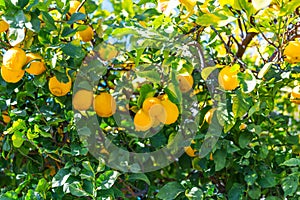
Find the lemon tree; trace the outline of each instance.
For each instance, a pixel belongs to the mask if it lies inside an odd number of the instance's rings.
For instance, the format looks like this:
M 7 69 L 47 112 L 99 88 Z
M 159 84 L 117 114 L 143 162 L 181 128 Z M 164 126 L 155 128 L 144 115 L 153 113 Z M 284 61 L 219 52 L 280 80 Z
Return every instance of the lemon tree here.
M 0 114 L 0 199 L 214 199 L 258 199 L 275 200 L 300 198 L 299 172 L 300 162 L 300 128 L 299 124 L 300 84 L 300 43 L 299 24 L 300 2 L 284 0 L 198 0 L 136 0 L 112 1 L 80 0 L 33 1 L 25 0 L 6 1 L 0 0 Z M 146 155 L 138 162 L 130 165 L 139 155 Z M 158 167 L 167 160 L 174 160 L 166 166 Z M 110 166 L 110 162 L 119 163 L 118 168 Z M 156 170 L 142 170 L 150 165 Z M 130 155 L 123 152 L 135 152 Z

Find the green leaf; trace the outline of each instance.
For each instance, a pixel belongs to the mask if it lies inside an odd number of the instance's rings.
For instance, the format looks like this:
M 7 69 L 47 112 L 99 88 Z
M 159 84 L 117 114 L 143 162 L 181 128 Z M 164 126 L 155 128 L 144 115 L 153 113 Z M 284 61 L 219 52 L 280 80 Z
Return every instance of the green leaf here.
M 75 181 L 76 182 L 72 182 L 69 186 L 69 189 L 72 195 L 79 197 L 86 196 L 90 196 L 87 192 L 83 190 L 82 186 L 79 182 Z
M 13 145 L 13 146 L 17 148 L 21 147 L 25 139 L 23 137 L 24 133 L 23 135 L 23 132 L 17 131 L 15 132 L 14 133 L 12 137 Z
M 150 84 L 144 84 L 143 86 L 142 84 L 140 91 L 140 95 L 138 99 L 137 103 L 140 108 L 142 107 L 142 104 L 146 98 L 151 97 L 153 97 L 156 91 Z
M 137 70 L 136 75 L 142 78 L 146 78 L 149 81 L 153 83 L 160 83 L 161 80 L 160 75 L 157 71 L 149 70 L 151 71 L 138 71 Z
M 246 132 L 242 132 L 239 138 L 239 146 L 242 148 L 248 147 L 246 146 L 251 142 L 252 138 L 252 134 Z
M 237 92 L 237 96 L 235 96 L 233 97 L 233 101 L 232 110 L 235 118 L 243 117 L 247 112 L 248 111 L 250 106 L 249 105 L 249 104 L 241 94 Z
M 191 200 L 198 200 L 203 199 L 203 192 L 200 188 L 194 187 L 189 191 L 186 191 L 186 194 L 185 194 L 188 199 Z
M 140 174 L 130 174 L 128 180 L 134 181 L 136 180 L 140 180 L 145 182 L 149 185 L 151 185 L 150 181 L 146 175 L 144 174 L 138 173 Z
M 23 28 L 9 28 L 9 34 L 8 39 L 9 37 L 9 43 L 13 46 L 15 46 L 20 43 L 25 39 L 25 29 Z
M 226 149 L 225 152 L 223 148 L 222 150 L 218 150 L 213 154 L 215 166 L 215 171 L 219 171 L 225 167 L 227 154 Z
M 180 184 L 177 182 L 169 182 L 160 189 L 156 196 L 158 198 L 164 200 L 172 200 L 176 198 L 179 194 L 185 191 L 184 187 Z
M 255 187 L 251 189 L 248 191 L 248 193 L 250 198 L 255 199 L 259 199 L 261 195 L 261 189 L 259 187 Z
M 274 63 L 275 62 L 269 62 L 267 63 L 266 63 L 260 71 L 259 70 L 258 77 L 259 79 L 263 78 L 267 73 L 271 67 Z
M 216 69 L 217 69 L 219 65 L 217 65 L 212 67 L 208 67 L 204 68 L 201 72 L 201 75 L 204 80 L 208 80 L 207 79 L 212 72 Z
M 277 183 L 277 182 L 275 178 L 275 174 L 273 174 L 273 173 L 269 171 L 267 171 L 263 172 L 263 173 L 258 181 L 259 185 L 263 188 L 270 188 L 274 187 Z
M 272 1 L 273 0 L 252 0 L 252 3 L 255 9 L 258 10 L 268 7 Z
M 77 21 L 81 20 L 85 20 L 86 16 L 86 15 L 80 12 L 79 12 L 72 14 L 72 15 L 70 19 L 67 23 L 70 24 L 72 24 Z
M 300 168 L 300 159 L 298 158 L 292 158 L 288 160 L 287 160 L 283 163 L 281 165 L 293 167 L 299 166 Z
M 228 192 L 228 200 L 237 200 L 241 198 L 239 197 L 241 197 L 244 190 L 244 185 L 238 183 L 234 183 L 233 185 Z
M 74 58 L 80 58 L 84 56 L 86 54 L 83 51 L 83 50 L 80 45 L 81 44 L 77 44 L 74 40 L 73 42 L 68 43 L 63 46 L 62 49 L 63 53 L 70 56 Z
M 245 73 L 239 73 L 238 75 L 241 87 L 243 92 L 245 93 L 249 93 L 253 91 L 255 89 L 256 85 L 256 79 L 254 75 L 251 71 L 252 70 L 246 70 Z
M 284 192 L 284 196 L 287 197 L 285 196 L 290 196 L 294 194 L 297 190 L 299 181 L 299 177 L 298 174 L 297 174 L 293 173 L 295 174 L 290 174 L 289 176 L 284 178 L 282 181 L 282 185 L 281 185 Z
M 73 29 L 68 26 L 65 26 L 63 29 L 62 33 L 62 37 L 69 37 L 76 33 L 76 29 Z
M 42 18 L 45 23 L 47 30 L 50 31 L 56 30 L 55 22 L 51 15 L 48 13 L 44 11 L 42 11 Z
M 113 185 L 120 174 L 119 172 L 111 170 L 107 171 L 104 172 L 104 173 L 100 175 L 98 179 L 96 180 L 97 190 L 101 190 L 110 189 Z
M 117 28 L 112 32 L 112 36 L 118 37 L 122 37 L 126 35 L 133 34 L 133 35 L 137 35 L 138 33 L 137 31 L 131 28 Z

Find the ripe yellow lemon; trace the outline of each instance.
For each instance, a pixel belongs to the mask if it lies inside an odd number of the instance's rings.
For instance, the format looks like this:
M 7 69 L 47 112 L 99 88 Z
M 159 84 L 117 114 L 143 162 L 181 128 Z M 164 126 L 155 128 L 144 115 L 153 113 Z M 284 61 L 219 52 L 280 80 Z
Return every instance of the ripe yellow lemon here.
M 81 2 L 79 1 L 74 0 L 70 1 L 70 7 L 69 12 L 71 15 L 76 12 L 76 10 L 79 6 Z M 80 12 L 85 14 L 85 8 L 82 6 L 79 11 Z
M 89 26 L 84 30 L 76 32 L 75 37 L 76 38 L 80 39 L 81 41 L 88 42 L 92 40 L 94 34 L 93 30 L 91 26 Z
M 17 47 L 10 48 L 12 49 L 7 50 L 3 56 L 3 67 L 4 67 L 10 70 L 18 71 L 22 70 L 22 67 L 26 64 L 27 58 L 26 59 L 26 54 L 22 49 Z
M 163 106 L 165 110 L 165 114 L 166 116 L 161 115 L 163 116 L 162 117 L 158 119 L 162 121 L 161 122 L 167 125 L 171 124 L 177 121 L 179 115 L 179 111 L 177 105 L 172 102 L 169 100 L 163 100 L 165 101 L 161 101 L 161 103 Z
M 103 117 L 109 117 L 113 115 L 116 111 L 116 102 L 112 95 L 108 93 L 104 92 L 102 92 L 94 98 L 94 103 L 93 105 L 94 109 L 98 116 Z
M 195 157 L 197 155 L 195 154 L 196 150 L 195 150 L 190 146 L 186 147 L 184 147 L 184 149 L 187 155 L 191 157 Z
M 295 63 L 300 62 L 300 53 L 299 55 L 300 49 L 300 42 L 298 41 L 290 41 L 285 48 L 283 53 L 285 61 L 287 61 L 287 62 L 292 64 Z
M 25 72 L 25 70 L 18 70 L 16 71 L 7 69 L 6 67 L 2 66 L 1 69 L 1 75 L 4 81 L 5 81 L 9 83 L 16 83 L 20 81 L 23 77 Z
M 194 82 L 193 77 L 189 74 L 180 74 L 182 75 L 178 75 L 177 78 L 179 82 L 179 86 L 181 91 L 184 93 L 185 93 L 192 89 L 193 84 Z
M 108 45 L 102 45 L 96 49 L 98 53 L 100 58 L 105 61 L 108 61 L 116 57 L 117 57 L 118 53 L 119 53 L 116 47 L 110 44 L 106 44 Z
M 291 93 L 290 100 L 292 102 L 298 104 L 300 104 L 300 86 L 295 86 L 297 87 L 294 87 Z
M 6 22 L 2 20 L 0 20 L 0 33 L 7 31 L 9 28 L 9 24 Z
M 43 73 L 46 69 L 44 62 L 42 61 L 42 57 L 40 55 L 32 53 L 28 53 L 27 55 L 26 53 L 27 60 L 26 64 L 30 62 L 31 60 L 30 66 L 26 69 L 24 70 L 28 73 L 34 75 L 39 75 Z M 31 61 L 33 60 L 41 60 L 39 61 Z
M 142 109 L 140 109 L 136 114 L 134 117 L 134 123 L 136 132 L 137 131 L 145 131 L 149 130 L 152 126 L 153 125 L 153 121 L 149 114 Z
M 217 108 L 212 108 L 205 114 L 204 118 L 207 123 L 210 124 L 212 123 L 212 118 L 214 113 L 216 109 Z
M 72 103 L 74 108 L 74 109 L 79 110 L 85 110 L 89 109 L 92 104 L 93 100 L 93 92 L 88 90 L 78 90 L 73 97 Z
M 149 97 L 144 100 L 142 107 L 143 110 L 149 114 L 155 124 L 153 125 L 158 126 L 159 124 L 159 122 L 164 122 L 166 119 L 166 113 L 164 108 L 162 104 L 161 105 L 161 100 L 156 97 Z
M 67 75 L 69 80 L 69 81 L 65 83 L 63 82 L 58 81 L 57 77 L 55 76 L 54 76 L 49 79 L 49 84 L 48 82 L 49 89 L 52 94 L 56 96 L 65 96 L 71 89 L 72 84 L 71 79 L 69 75 Z
M 221 87 L 225 90 L 232 90 L 236 89 L 239 85 L 237 74 L 238 74 L 238 70 L 232 70 L 230 66 L 225 66 L 219 73 L 218 77 L 218 81 Z

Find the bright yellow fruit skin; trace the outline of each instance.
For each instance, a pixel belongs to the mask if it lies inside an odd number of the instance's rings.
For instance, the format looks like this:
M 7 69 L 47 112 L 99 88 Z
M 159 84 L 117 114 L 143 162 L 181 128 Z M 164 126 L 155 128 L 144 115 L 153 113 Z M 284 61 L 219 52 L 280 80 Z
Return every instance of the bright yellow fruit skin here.
M 29 68 L 25 69 L 26 72 L 33 75 L 39 75 L 43 73 L 46 69 L 44 62 L 43 63 L 42 58 L 40 55 L 32 53 L 28 53 L 27 55 L 26 53 L 27 60 L 26 64 L 33 60 L 40 60 L 42 61 L 35 61 L 31 62 Z
M 165 110 L 165 116 L 162 115 L 162 118 L 160 118 L 161 122 L 167 125 L 169 125 L 177 121 L 179 115 L 179 111 L 177 105 L 172 102 L 169 100 L 163 100 L 165 101 L 161 101 L 161 103 L 163 106 Z
M 285 61 L 292 64 L 295 63 L 296 63 L 300 62 L 300 42 L 298 41 L 290 41 L 284 50 L 283 54 L 284 56 Z
M 295 86 L 297 87 L 294 87 L 291 93 L 290 101 L 297 104 L 300 104 L 300 86 Z
M 20 81 L 23 77 L 25 72 L 25 70 L 19 70 L 15 71 L 7 69 L 6 67 L 2 66 L 1 69 L 1 75 L 4 81 L 5 81 L 9 83 L 16 83 Z
M 219 72 L 218 79 L 219 85 L 225 90 L 232 90 L 236 89 L 239 85 L 237 74 L 238 74 L 238 70 L 232 71 L 230 66 L 226 66 Z
M 66 83 L 62 82 L 59 82 L 55 75 L 54 77 L 53 77 L 49 79 L 49 83 L 48 84 L 50 92 L 54 95 L 59 97 L 61 96 L 65 96 L 71 89 L 72 84 L 71 79 L 68 74 L 68 79 L 70 80 Z
M 113 115 L 116 111 L 116 102 L 112 95 L 108 93 L 104 92 L 102 92 L 94 98 L 94 102 L 93 105 L 94 109 L 96 112 L 98 116 L 103 117 L 109 117 Z
M 149 114 L 145 111 L 142 109 L 140 109 L 136 114 L 134 118 L 134 123 L 136 132 L 137 131 L 145 131 L 149 130 L 152 126 L 153 125 L 153 121 Z
M 76 32 L 75 37 L 81 40 L 81 41 L 88 42 L 92 40 L 93 38 L 94 33 L 92 27 L 89 26 L 84 30 Z
M 209 124 L 213 123 L 212 122 L 213 115 L 216 109 L 217 108 L 211 108 L 205 115 L 204 120 L 205 118 L 205 121 Z
M 195 150 L 190 146 L 186 147 L 184 147 L 184 149 L 187 155 L 191 157 L 195 157 L 197 155 L 195 154 L 196 150 Z
M 12 49 L 7 50 L 3 56 L 3 67 L 4 67 L 10 70 L 18 71 L 22 70 L 23 66 L 25 65 L 27 60 L 26 55 L 26 54 L 22 49 L 17 47 L 10 48 Z
M 179 86 L 181 91 L 184 93 L 185 93 L 192 89 L 192 88 L 194 81 L 192 76 L 188 74 L 187 75 L 185 74 L 181 74 L 183 75 L 178 75 L 177 78 L 179 82 Z
M 84 90 L 78 90 L 73 97 L 73 98 L 72 102 L 74 109 L 82 111 L 89 109 L 93 102 L 93 93 L 92 91 Z
M 70 1 L 70 7 L 69 12 L 71 15 L 76 12 L 76 10 L 79 6 L 81 2 L 74 0 L 72 1 Z M 79 11 L 80 12 L 85 14 L 85 8 L 82 6 Z
M 0 33 L 7 31 L 9 28 L 9 24 L 6 22 L 2 20 L 0 22 Z

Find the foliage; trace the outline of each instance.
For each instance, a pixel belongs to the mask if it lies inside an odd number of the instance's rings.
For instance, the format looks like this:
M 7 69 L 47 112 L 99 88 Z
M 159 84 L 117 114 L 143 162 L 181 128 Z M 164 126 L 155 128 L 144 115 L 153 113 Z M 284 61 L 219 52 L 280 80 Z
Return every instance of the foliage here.
M 300 198 L 299 174 L 300 162 L 300 146 L 299 105 L 290 101 L 290 94 L 293 88 L 300 84 L 300 63 L 287 62 L 283 51 L 290 41 L 297 41 L 299 37 L 299 1 L 277 0 L 237 0 L 179 0 L 141 1 L 123 0 L 99 1 L 83 0 L 80 5 L 85 8 L 85 13 L 77 12 L 70 14 L 70 2 L 63 0 L 50 1 L 24 0 L 6 1 L 0 0 L 1 19 L 9 23 L 9 29 L 0 33 L 1 59 L 8 49 L 18 46 L 28 53 L 37 53 L 42 57 L 47 70 L 39 75 L 25 74 L 21 80 L 16 83 L 8 83 L 0 76 L 0 109 L 3 114 L 0 118 L 0 199 L 233 199 L 264 199 L 268 200 Z M 97 88 L 93 88 L 95 95 L 105 91 L 118 98 L 116 102 L 118 109 L 126 109 L 132 117 L 122 125 L 126 128 L 134 127 L 133 118 L 136 112 L 141 109 L 145 99 L 165 93 L 171 101 L 177 105 L 182 114 L 186 107 L 179 107 L 182 98 L 176 78 L 178 74 L 191 74 L 193 78 L 193 93 L 198 101 L 199 119 L 196 136 L 190 146 L 199 153 L 210 124 L 205 121 L 205 115 L 212 107 L 216 107 L 216 101 L 211 91 L 223 91 L 226 99 L 218 110 L 214 111 L 212 121 L 217 120 L 223 127 L 221 136 L 210 153 L 204 157 L 183 155 L 170 165 L 156 171 L 144 173 L 127 173 L 108 167 L 103 159 L 96 159 L 87 148 L 88 141 L 81 140 L 77 133 L 82 131 L 88 134 L 94 131 L 86 126 L 83 131 L 76 128 L 72 106 L 72 89 L 68 94 L 59 97 L 52 94 L 47 83 L 54 75 L 60 83 L 67 83 L 70 77 L 73 84 L 85 59 L 92 50 L 99 52 L 101 59 L 109 63 L 104 68 L 94 62 L 93 74 L 105 74 L 97 78 Z M 177 133 L 180 120 L 169 125 L 161 125 L 159 133 L 147 139 L 128 134 L 123 128 L 119 127 L 113 117 L 98 117 L 99 125 L 121 148 L 139 152 L 149 152 L 167 145 Z M 172 52 L 162 49 L 156 49 L 153 45 L 159 46 L 159 40 L 166 40 L 181 35 L 189 38 L 202 46 L 207 60 L 206 68 L 197 72 L 193 63 L 182 59 Z M 206 81 L 214 81 L 212 76 L 224 66 L 230 66 L 234 70 L 238 69 L 238 89 L 225 91 L 220 87 L 210 89 Z M 154 34 L 155 41 L 149 38 L 144 46 L 132 45 L 131 49 L 121 54 L 110 44 L 112 37 L 120 37 L 132 34 L 131 40 L 137 43 L 139 36 L 145 32 Z M 95 32 L 91 41 L 82 41 L 75 35 L 90 26 Z M 132 88 L 126 86 L 128 80 L 132 81 L 146 79 L 145 84 L 135 81 Z M 83 83 L 80 89 L 91 90 L 89 83 Z M 80 114 L 87 116 L 93 114 L 88 111 Z M 131 95 L 122 96 L 124 91 Z M 28 68 L 31 64 L 26 64 L 23 69 Z M 294 49 L 299 55 L 300 49 Z M 101 49 L 95 49 L 99 44 Z

